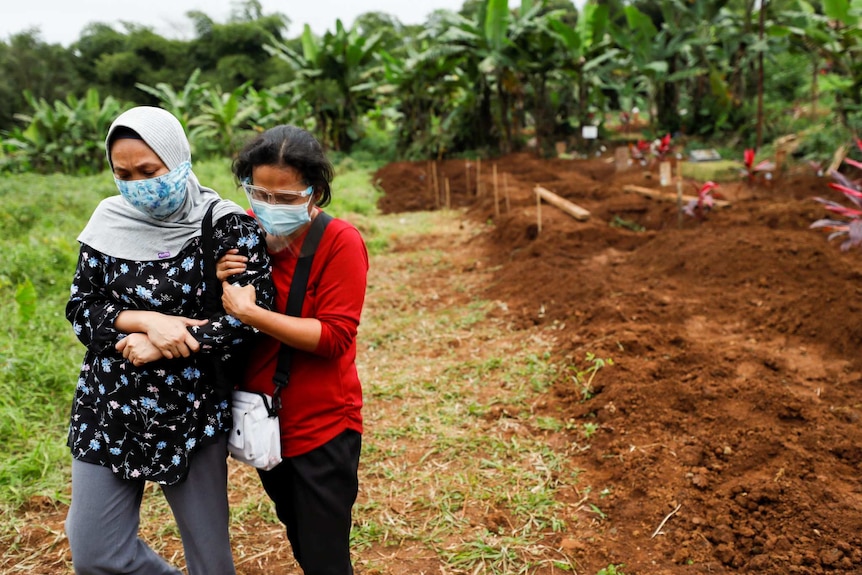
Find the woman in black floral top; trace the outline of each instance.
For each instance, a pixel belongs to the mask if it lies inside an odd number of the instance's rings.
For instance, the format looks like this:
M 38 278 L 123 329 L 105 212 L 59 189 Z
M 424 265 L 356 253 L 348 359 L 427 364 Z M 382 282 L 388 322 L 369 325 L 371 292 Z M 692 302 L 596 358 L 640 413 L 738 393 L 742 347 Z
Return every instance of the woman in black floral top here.
M 255 335 L 253 330 L 223 312 L 205 314 L 201 224 L 211 206 L 216 258 L 231 249 L 238 249 L 254 263 L 235 283 L 255 285 L 261 306 L 271 307 L 273 296 L 269 261 L 258 224 L 236 204 L 201 186 L 191 170 L 189 146 L 181 125 L 171 114 L 158 108 L 138 107 L 123 113 L 110 128 L 105 146 L 120 194 L 102 201 L 79 238 L 81 250 L 66 313 L 78 338 L 87 348 L 74 397 L 68 443 L 73 454 L 72 501 L 66 523 L 76 573 L 180 574 L 137 537 L 139 510 L 145 480 L 160 483 L 178 522 L 190 575 L 235 574 L 228 536 L 226 438 L 231 423 L 228 395 L 214 388 L 213 357 L 230 358 L 232 350 Z

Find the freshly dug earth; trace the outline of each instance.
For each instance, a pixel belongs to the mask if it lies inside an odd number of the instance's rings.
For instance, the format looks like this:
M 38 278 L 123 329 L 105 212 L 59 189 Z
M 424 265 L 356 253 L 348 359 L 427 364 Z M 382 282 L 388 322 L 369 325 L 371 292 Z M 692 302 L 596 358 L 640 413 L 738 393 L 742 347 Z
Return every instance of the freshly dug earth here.
M 478 238 L 495 278 L 479 296 L 506 302 L 514 329 L 544 324 L 557 326 L 557 357 L 583 369 L 587 352 L 614 360 L 614 368 L 598 373 L 589 395 L 575 378 L 558 382 L 545 405 L 549 415 L 599 426 L 579 464 L 589 484 L 614 486 L 601 508 L 607 519 L 592 526 L 577 525 L 559 541 L 590 574 L 607 565 L 611 557 L 625 559 L 625 573 L 862 573 L 862 373 L 860 304 L 862 259 L 858 251 L 844 252 L 808 225 L 827 214 L 812 196 L 841 200 L 822 177 L 790 171 L 773 184 L 722 183 L 717 193 L 732 204 L 701 219 L 679 216 L 676 204 L 625 191 L 626 184 L 660 189 L 657 170 L 635 167 L 616 172 L 612 160 L 540 160 L 526 153 L 482 162 L 481 189 L 476 191 L 476 165 L 454 160 L 438 163 L 440 192 L 435 200 L 428 163 L 394 163 L 375 174 L 385 194 L 380 204 L 385 213 L 433 209 L 446 203 L 445 178 L 449 178 L 449 205 L 465 209 L 479 227 L 491 221 L 488 234 Z M 537 225 L 536 184 L 592 212 L 584 223 L 543 202 L 541 228 Z M 701 182 L 684 182 L 684 193 L 694 195 Z M 492 165 L 498 170 L 495 208 Z

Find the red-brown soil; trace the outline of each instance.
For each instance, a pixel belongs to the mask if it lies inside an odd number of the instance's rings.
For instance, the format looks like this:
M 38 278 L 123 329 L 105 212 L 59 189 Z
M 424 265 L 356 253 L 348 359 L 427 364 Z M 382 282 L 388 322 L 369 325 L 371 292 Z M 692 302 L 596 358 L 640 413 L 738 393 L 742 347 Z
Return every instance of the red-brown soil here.
M 822 178 L 790 172 L 770 187 L 725 182 L 718 191 L 732 206 L 710 212 L 703 220 L 679 218 L 676 205 L 623 191 L 626 183 L 659 189 L 658 175 L 638 167 L 616 172 L 611 160 L 540 160 L 524 153 L 482 162 L 483 194 L 475 194 L 475 162 L 471 167 L 469 193 L 464 160 L 440 162 L 440 181 L 448 177 L 450 206 L 465 209 L 478 225 L 494 222 L 484 243 L 489 261 L 498 270 L 483 296 L 507 302 L 514 328 L 543 324 L 559 326 L 558 355 L 584 368 L 585 353 L 615 360 L 614 368 L 598 374 L 592 399 L 585 399 L 575 381 L 560 381 L 552 391 L 546 408 L 558 417 L 600 424 L 582 465 L 592 484 L 614 485 L 602 509 L 609 519 L 595 526 L 581 526 L 559 543 L 577 554 L 587 573 L 608 565 L 608 557 L 625 557 L 627 573 L 862 573 L 862 355 L 862 318 L 856 296 L 862 294 L 862 255 L 841 250 L 808 224 L 826 214 L 811 196 L 834 197 Z M 385 212 L 432 209 L 446 201 L 443 184 L 437 202 L 428 184 L 428 163 L 404 163 L 386 165 L 376 176 L 385 194 L 380 204 Z M 545 203 L 539 232 L 534 186 L 538 184 L 591 211 L 589 221 L 581 222 Z M 610 225 L 615 217 L 645 227 L 643 232 Z M 497 164 L 499 212 L 495 209 L 491 166 Z M 686 182 L 684 192 L 695 193 L 699 182 Z

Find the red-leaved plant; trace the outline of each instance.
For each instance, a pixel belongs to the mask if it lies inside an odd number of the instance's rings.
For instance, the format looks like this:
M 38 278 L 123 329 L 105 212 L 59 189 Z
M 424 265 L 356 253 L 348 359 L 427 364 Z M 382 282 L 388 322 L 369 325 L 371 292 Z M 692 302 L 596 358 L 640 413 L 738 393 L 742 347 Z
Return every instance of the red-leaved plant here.
M 671 150 L 671 136 L 669 133 L 660 139 L 656 139 L 651 146 L 651 150 L 654 156 L 660 161 L 664 161 Z
M 830 241 L 836 238 L 845 238 L 840 247 L 842 251 L 846 251 L 853 247 L 862 246 L 862 191 L 857 184 L 838 171 L 833 170 L 830 174 L 835 181 L 828 184 L 832 189 L 840 191 L 851 203 L 853 207 L 843 205 L 837 202 L 820 197 L 813 198 L 824 205 L 826 210 L 846 219 L 822 218 L 811 224 L 810 228 L 823 230 L 829 232 L 828 239 Z M 862 168 L 860 162 L 845 160 L 846 163 Z
M 862 163 L 854 160 L 850 158 L 844 158 L 844 162 L 859 169 L 862 169 Z M 858 149 L 862 150 L 862 139 L 858 138 L 854 138 Z
M 640 160 L 645 163 L 646 154 L 650 148 L 650 143 L 643 140 L 638 140 L 636 144 L 630 147 L 630 154 L 633 159 Z
M 775 165 L 772 161 L 766 160 L 761 161 L 755 164 L 755 149 L 745 149 L 743 158 L 745 168 L 741 173 L 747 180 L 749 184 L 753 183 L 758 175 L 763 174 L 767 179 L 771 179 L 772 172 L 775 170 Z
M 659 139 L 649 142 L 642 140 L 638 140 L 636 144 L 630 148 L 630 153 L 633 159 L 639 160 L 642 166 L 647 164 L 647 154 L 648 152 L 652 159 L 650 162 L 657 161 L 664 161 L 671 150 L 671 135 L 667 134 Z
M 697 198 L 689 201 L 683 209 L 684 213 L 692 217 L 696 217 L 700 219 L 704 218 L 714 205 L 714 198 L 712 194 L 719 186 L 714 181 L 708 181 L 702 185 L 698 192 Z

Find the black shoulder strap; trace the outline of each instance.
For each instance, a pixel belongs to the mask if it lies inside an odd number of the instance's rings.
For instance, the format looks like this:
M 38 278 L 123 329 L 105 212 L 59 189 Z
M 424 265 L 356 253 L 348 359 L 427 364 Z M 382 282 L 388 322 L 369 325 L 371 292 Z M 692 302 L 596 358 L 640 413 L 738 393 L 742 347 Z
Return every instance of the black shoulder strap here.
M 318 245 L 326 227 L 333 218 L 329 215 L 320 211 L 313 221 L 300 249 L 300 253 L 291 282 L 286 308 L 286 315 L 297 317 L 301 316 L 303 302 L 307 287 L 312 261 Z M 282 343 L 280 349 L 278 362 L 273 379 L 275 386 L 273 401 L 273 411 L 277 413 L 281 405 L 280 395 L 282 390 L 287 384 L 289 379 L 292 348 Z
M 203 256 L 203 277 L 206 287 L 203 297 L 203 303 L 205 311 L 212 312 L 221 308 L 221 300 L 220 285 L 217 278 L 216 271 L 216 256 L 213 245 L 213 228 L 212 213 L 218 201 L 211 203 L 208 208 L 203 220 L 202 227 L 201 245 Z
M 313 221 L 306 237 L 303 242 L 292 280 L 286 307 L 286 314 L 298 317 L 301 316 L 302 306 L 312 263 L 313 257 L 325 229 L 333 217 L 321 211 Z

